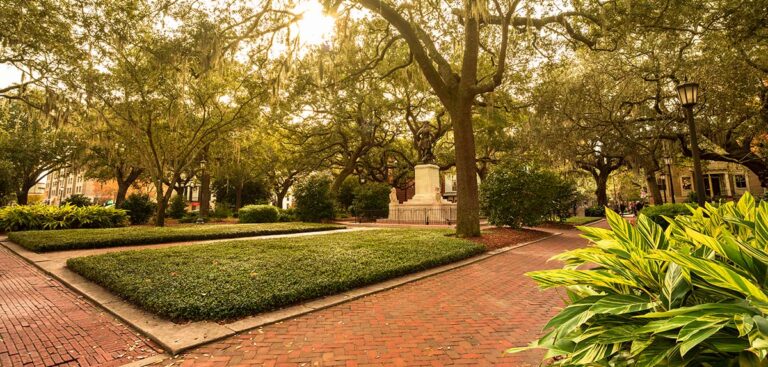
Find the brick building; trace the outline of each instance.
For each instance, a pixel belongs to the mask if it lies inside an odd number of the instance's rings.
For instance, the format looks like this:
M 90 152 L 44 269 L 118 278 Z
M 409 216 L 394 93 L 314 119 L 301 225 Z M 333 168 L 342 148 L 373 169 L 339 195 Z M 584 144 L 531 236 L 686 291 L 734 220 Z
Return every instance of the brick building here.
M 764 197 L 765 191 L 756 175 L 745 167 L 741 165 L 733 163 L 709 161 L 702 161 L 704 178 L 705 194 L 708 199 L 717 200 L 717 199 L 736 200 L 747 192 L 758 198 Z M 678 203 L 685 202 L 694 190 L 693 170 L 691 166 L 681 165 L 673 165 L 662 169 L 663 173 L 656 173 L 657 181 L 662 194 L 662 199 L 666 202 L 672 202 L 672 194 L 674 191 L 674 201 Z

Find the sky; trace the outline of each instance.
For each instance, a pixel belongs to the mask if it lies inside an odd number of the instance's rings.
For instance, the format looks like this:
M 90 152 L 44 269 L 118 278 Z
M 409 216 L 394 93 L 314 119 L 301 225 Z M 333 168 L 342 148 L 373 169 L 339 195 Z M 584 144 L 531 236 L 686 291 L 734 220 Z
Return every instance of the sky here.
M 21 72 L 13 66 L 6 64 L 0 64 L 0 89 L 11 85 L 20 81 L 21 76 Z

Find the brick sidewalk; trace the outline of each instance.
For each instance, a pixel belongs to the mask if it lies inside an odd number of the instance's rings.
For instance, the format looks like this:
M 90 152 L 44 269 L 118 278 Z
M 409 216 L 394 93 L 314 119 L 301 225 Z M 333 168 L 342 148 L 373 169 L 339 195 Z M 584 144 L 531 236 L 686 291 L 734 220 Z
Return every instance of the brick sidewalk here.
M 84 300 L 62 285 L 15 255 L 0 245 L 0 366 L 117 366 L 158 354 L 150 344 L 125 326 Z
M 557 263 L 546 263 L 552 255 L 585 245 L 576 231 L 567 231 L 563 235 L 502 254 L 481 262 L 394 289 L 229 338 L 206 346 L 157 365 L 208 366 L 434 366 L 458 364 L 478 366 L 519 366 L 540 365 L 542 352 L 532 352 L 516 355 L 506 355 L 502 352 L 509 347 L 525 345 L 539 334 L 544 323 L 558 311 L 563 295 L 553 291 L 541 292 L 523 273 L 534 270 L 557 267 Z

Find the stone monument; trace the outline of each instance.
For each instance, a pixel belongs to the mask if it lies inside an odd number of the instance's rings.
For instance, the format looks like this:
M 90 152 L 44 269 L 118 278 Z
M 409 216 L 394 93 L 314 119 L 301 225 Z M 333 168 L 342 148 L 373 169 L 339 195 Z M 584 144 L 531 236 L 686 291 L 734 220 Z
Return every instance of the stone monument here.
M 389 214 L 387 222 L 392 222 L 422 224 L 450 224 L 455 223 L 456 213 L 456 204 L 443 199 L 441 192 L 440 173 L 439 167 L 433 163 L 435 159 L 432 149 L 434 134 L 426 123 L 417 134 L 421 159 L 421 164 L 415 166 L 415 194 L 412 198 L 401 204 L 397 200 L 396 195 L 390 195 Z

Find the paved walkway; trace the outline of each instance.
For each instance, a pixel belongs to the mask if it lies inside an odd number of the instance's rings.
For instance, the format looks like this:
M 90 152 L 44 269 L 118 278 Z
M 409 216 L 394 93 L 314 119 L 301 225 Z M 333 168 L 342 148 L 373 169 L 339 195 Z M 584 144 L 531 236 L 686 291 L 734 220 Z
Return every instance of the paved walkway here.
M 397 288 L 232 337 L 197 349 L 156 365 L 209 366 L 437 366 L 445 365 L 502 366 L 519 366 L 540 365 L 541 351 L 508 356 L 502 352 L 509 347 L 525 345 L 540 334 L 542 325 L 559 310 L 563 295 L 553 291 L 542 292 L 523 274 L 528 271 L 557 267 L 558 263 L 546 262 L 553 255 L 585 244 L 576 231 L 566 231 L 563 235 L 502 254 L 472 265 Z
M 158 354 L 151 344 L 120 323 L 12 253 L 0 245 L 0 366 L 118 366 Z

